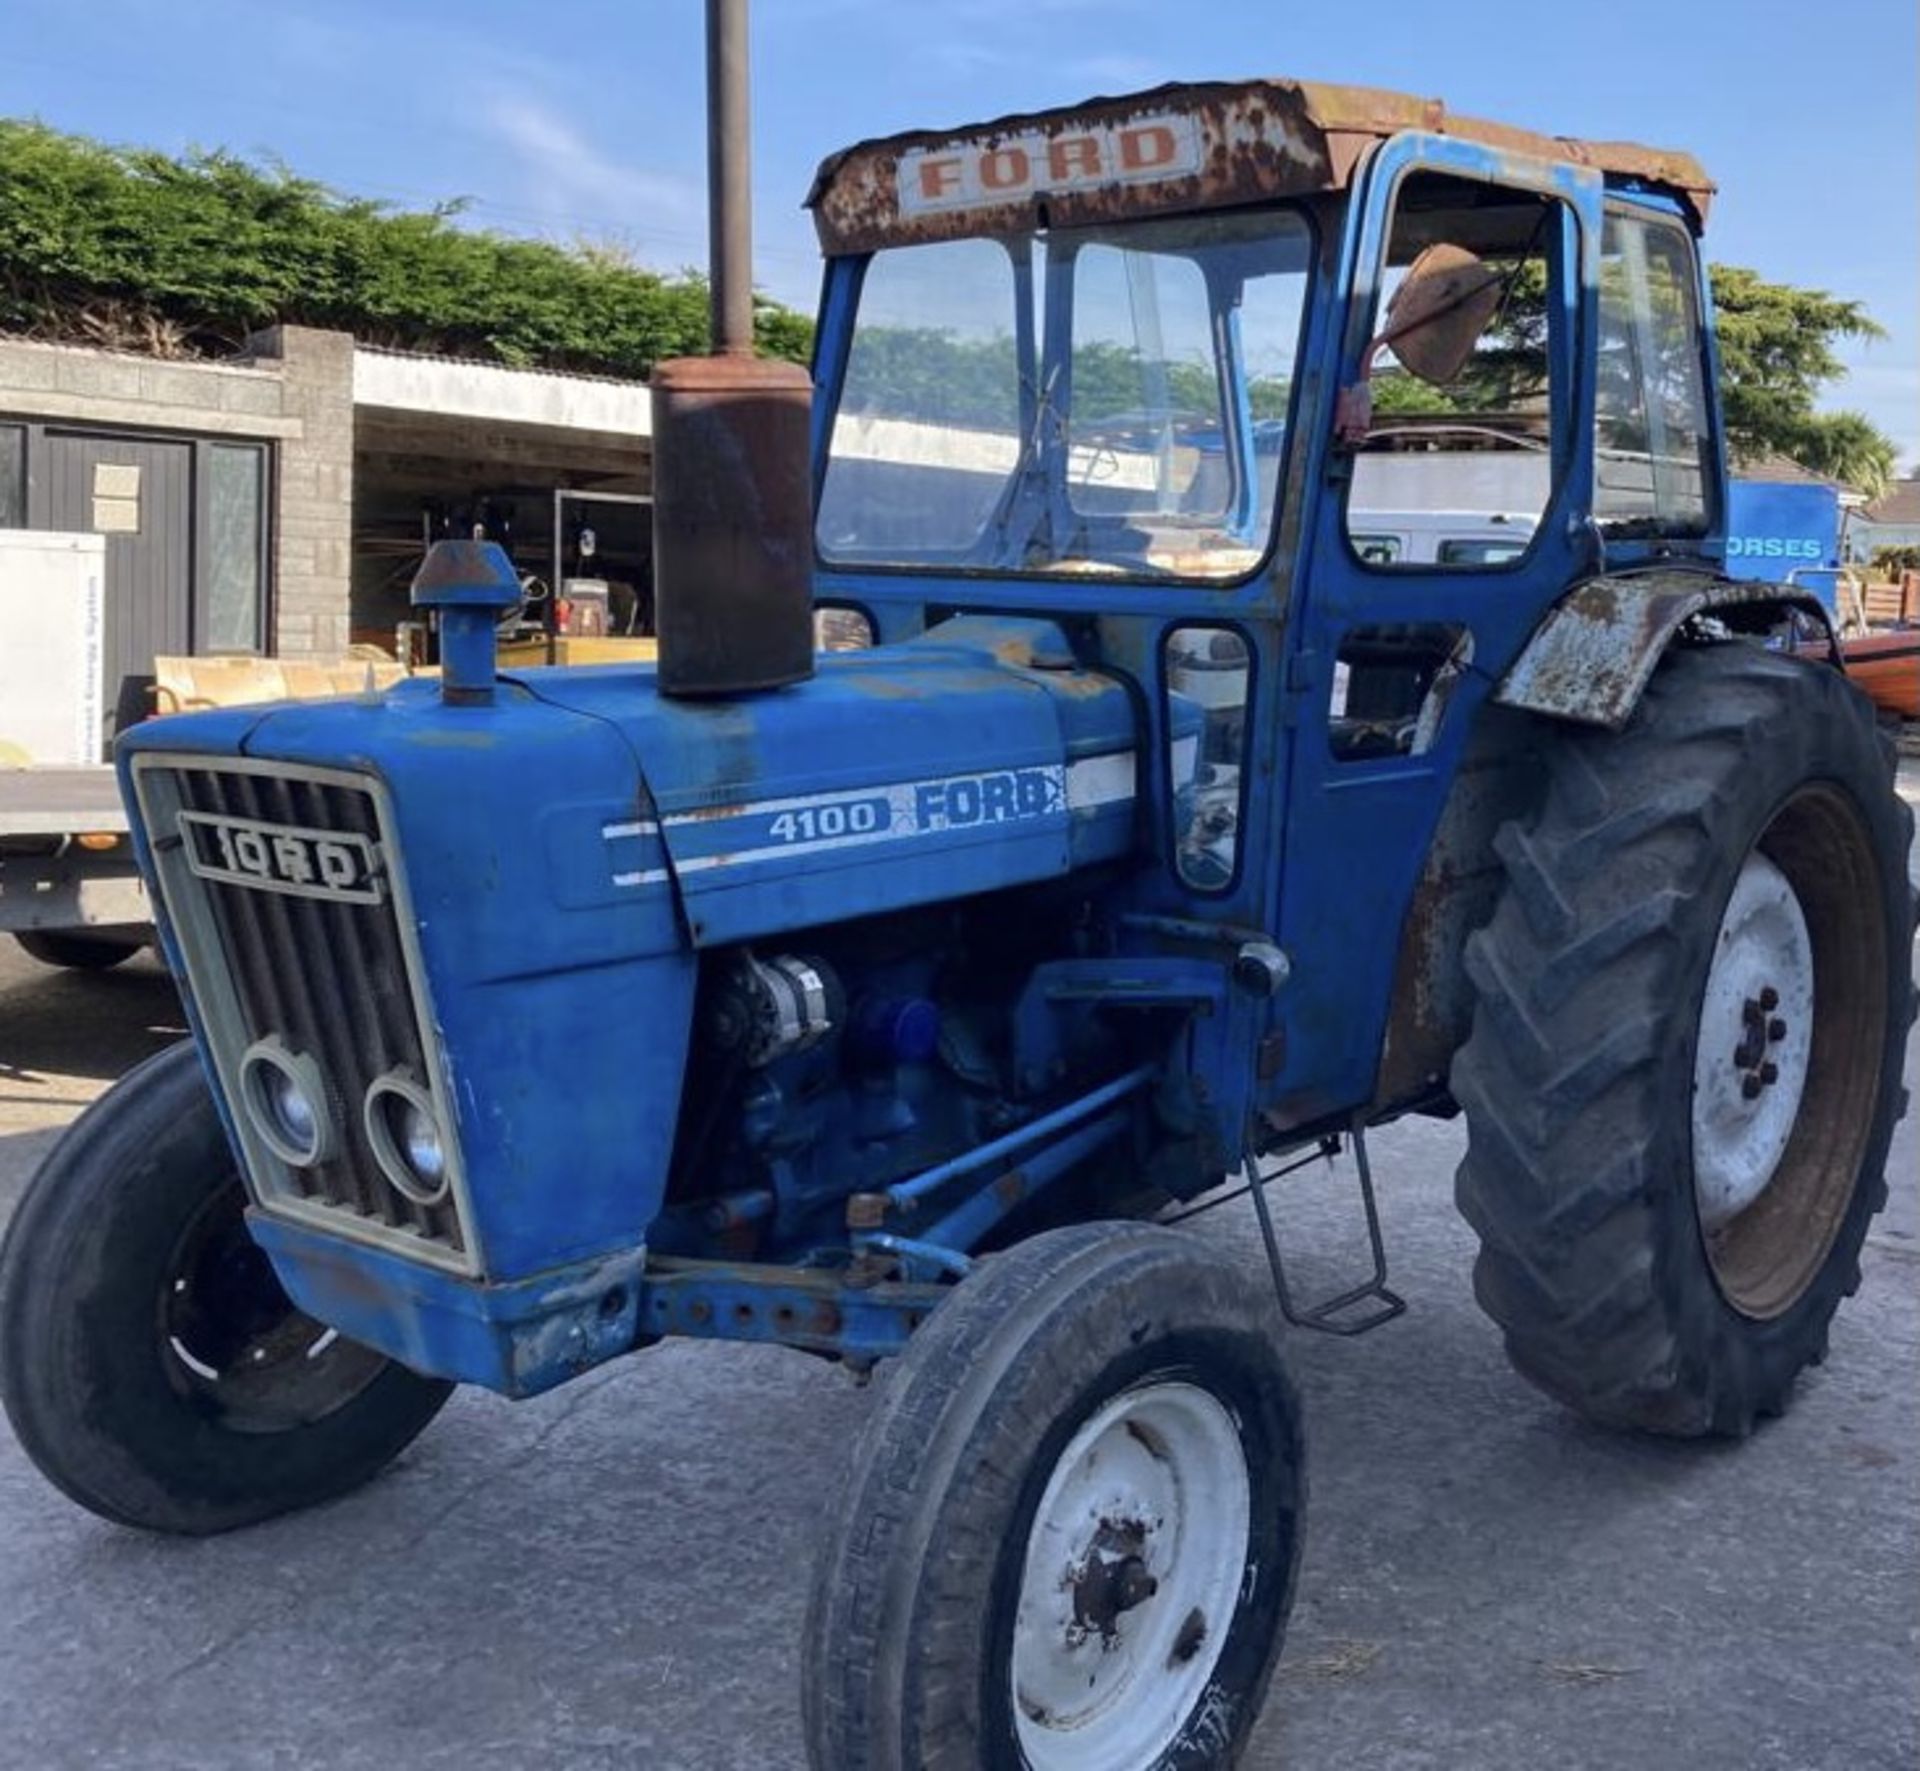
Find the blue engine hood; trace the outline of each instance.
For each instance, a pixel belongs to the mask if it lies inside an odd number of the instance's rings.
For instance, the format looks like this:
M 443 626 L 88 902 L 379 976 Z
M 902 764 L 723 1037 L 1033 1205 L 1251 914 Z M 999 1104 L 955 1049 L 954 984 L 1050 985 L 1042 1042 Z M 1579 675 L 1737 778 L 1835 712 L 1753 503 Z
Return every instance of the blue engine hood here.
M 1077 666 L 1057 626 L 1043 621 L 961 616 L 906 644 L 822 657 L 815 677 L 786 689 L 720 701 L 663 698 L 650 665 L 514 671 L 489 707 L 445 707 L 432 683 L 417 679 L 379 697 L 223 710 L 150 721 L 128 734 L 120 749 L 231 753 L 376 772 L 389 783 L 435 969 L 474 981 L 559 971 L 645 953 L 718 945 L 1036 881 L 1127 854 L 1136 842 L 1136 713 L 1122 681 Z M 492 926 L 510 914 L 517 925 L 512 942 L 494 938 Z
M 660 697 L 650 669 L 627 667 L 519 672 L 516 682 L 549 704 L 604 721 L 622 734 L 638 761 L 648 794 L 642 811 L 604 826 L 609 879 L 632 892 L 673 880 L 695 946 L 730 942 L 1031 881 L 1126 853 L 1134 838 L 1134 707 L 1121 682 L 1077 668 L 1059 630 L 1048 622 L 959 617 L 914 641 L 874 651 L 824 655 L 814 679 L 781 691 L 711 703 Z

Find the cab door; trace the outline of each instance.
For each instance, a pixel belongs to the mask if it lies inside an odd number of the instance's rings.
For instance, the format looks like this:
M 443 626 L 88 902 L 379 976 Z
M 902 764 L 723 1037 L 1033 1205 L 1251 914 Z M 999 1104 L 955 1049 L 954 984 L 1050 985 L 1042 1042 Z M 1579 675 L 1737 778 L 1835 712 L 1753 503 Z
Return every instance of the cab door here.
M 1371 1101 L 1400 940 L 1417 880 L 1476 716 L 1542 613 L 1593 561 L 1586 497 L 1592 463 L 1578 341 L 1590 318 L 1601 179 L 1579 168 L 1522 161 L 1448 138 L 1398 136 L 1376 154 L 1348 231 L 1352 292 L 1333 385 L 1371 388 L 1371 418 L 1350 391 L 1315 444 L 1314 500 L 1290 618 L 1284 718 L 1293 727 L 1276 927 L 1293 972 L 1274 1009 L 1283 1053 L 1262 1093 L 1270 1124 L 1293 1129 L 1347 1116 Z M 1398 351 L 1381 337 L 1421 307 L 1408 274 L 1423 266 L 1449 274 L 1442 314 L 1474 304 L 1466 356 L 1452 373 L 1408 330 Z

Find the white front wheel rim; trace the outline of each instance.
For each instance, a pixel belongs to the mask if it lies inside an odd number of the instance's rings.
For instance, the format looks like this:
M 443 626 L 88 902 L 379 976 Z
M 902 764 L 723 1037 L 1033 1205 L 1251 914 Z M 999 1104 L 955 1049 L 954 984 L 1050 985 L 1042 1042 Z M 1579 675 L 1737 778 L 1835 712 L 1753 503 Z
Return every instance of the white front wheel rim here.
M 1742 866 L 1716 937 L 1702 1004 L 1696 1047 L 1692 1102 L 1692 1140 L 1696 1203 L 1703 1227 L 1712 1232 L 1730 1223 L 1759 1200 L 1779 1169 L 1798 1116 L 1812 1052 L 1815 981 L 1812 944 L 1804 912 L 1791 883 L 1778 866 L 1756 851 Z
M 1132 1771 L 1156 1763 L 1194 1713 L 1219 1660 L 1247 1573 L 1252 1485 L 1238 1423 L 1220 1399 L 1190 1382 L 1156 1380 L 1113 1397 L 1076 1432 L 1055 1464 L 1034 1516 L 1021 1581 L 1011 1665 L 1015 1726 L 1031 1771 Z

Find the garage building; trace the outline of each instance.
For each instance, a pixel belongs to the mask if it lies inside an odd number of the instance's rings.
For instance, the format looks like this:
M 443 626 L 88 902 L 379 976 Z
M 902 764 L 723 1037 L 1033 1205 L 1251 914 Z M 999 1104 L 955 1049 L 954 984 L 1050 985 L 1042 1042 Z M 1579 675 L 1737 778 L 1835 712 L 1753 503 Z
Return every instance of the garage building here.
M 506 545 L 528 588 L 527 625 L 546 625 L 551 586 L 585 579 L 604 591 L 612 630 L 645 632 L 650 612 L 650 406 L 645 384 L 370 349 L 345 334 L 285 325 L 257 335 L 228 361 L 169 360 L 0 338 L 0 527 L 101 533 L 106 537 L 105 708 L 123 722 L 151 710 L 154 656 L 180 654 L 336 658 L 358 644 L 390 651 L 407 642 L 407 586 L 428 541 L 481 533 Z

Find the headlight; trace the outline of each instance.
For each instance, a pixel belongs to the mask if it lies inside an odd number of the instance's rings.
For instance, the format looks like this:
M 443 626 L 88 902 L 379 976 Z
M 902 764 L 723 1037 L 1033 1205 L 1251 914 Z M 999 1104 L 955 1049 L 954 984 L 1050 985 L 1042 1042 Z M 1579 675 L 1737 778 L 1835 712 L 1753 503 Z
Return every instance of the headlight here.
M 394 1070 L 377 1079 L 369 1088 L 365 1103 L 365 1123 L 370 1146 L 386 1178 L 404 1196 L 422 1206 L 437 1205 L 446 1197 L 450 1182 L 445 1137 L 431 1097 L 406 1070 Z
M 310 1056 L 292 1051 L 277 1035 L 257 1041 L 242 1055 L 239 1070 L 243 1106 L 250 1124 L 262 1141 L 284 1162 L 293 1167 L 311 1167 L 332 1154 L 334 1127 L 318 1065 Z

